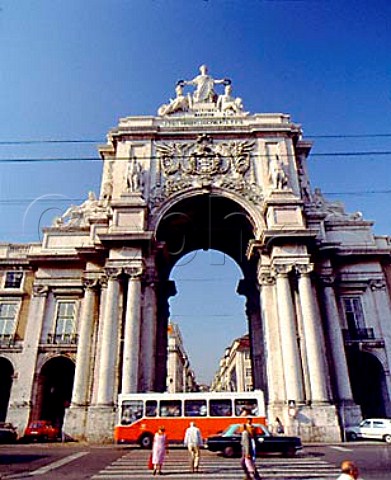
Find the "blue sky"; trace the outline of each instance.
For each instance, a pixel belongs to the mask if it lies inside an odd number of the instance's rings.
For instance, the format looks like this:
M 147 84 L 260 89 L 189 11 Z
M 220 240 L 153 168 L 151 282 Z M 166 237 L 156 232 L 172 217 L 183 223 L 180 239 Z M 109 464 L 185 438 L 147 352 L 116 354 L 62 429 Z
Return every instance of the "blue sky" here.
M 214 77 L 231 77 L 235 95 L 242 97 L 247 111 L 290 113 L 294 121 L 303 125 L 305 137 L 314 139 L 313 155 L 309 163 L 313 186 L 319 186 L 332 198 L 344 201 L 349 211 L 362 210 L 366 219 L 374 219 L 376 234 L 390 234 L 391 194 L 389 167 L 391 155 L 338 156 L 334 155 L 317 157 L 316 153 L 391 151 L 391 136 L 319 138 L 320 135 L 368 135 L 391 134 L 391 2 L 384 0 L 364 1 L 308 0 L 40 0 L 0 0 L 0 49 L 1 61 L 0 84 L 0 242 L 39 241 L 41 228 L 72 203 L 85 198 L 89 189 L 98 192 L 101 162 L 5 162 L 11 159 L 96 156 L 96 144 L 105 142 L 105 134 L 122 117 L 130 115 L 151 115 L 172 96 L 177 79 L 196 76 L 199 64 L 206 63 Z M 225 346 L 246 330 L 242 299 L 233 294 L 240 271 L 231 261 L 207 253 L 199 253 L 185 266 L 178 266 L 174 273 L 180 294 L 171 301 L 173 320 L 179 323 L 194 366 L 201 380 L 209 379 Z M 70 140 L 93 140 L 86 144 L 3 144 L 31 140 Z

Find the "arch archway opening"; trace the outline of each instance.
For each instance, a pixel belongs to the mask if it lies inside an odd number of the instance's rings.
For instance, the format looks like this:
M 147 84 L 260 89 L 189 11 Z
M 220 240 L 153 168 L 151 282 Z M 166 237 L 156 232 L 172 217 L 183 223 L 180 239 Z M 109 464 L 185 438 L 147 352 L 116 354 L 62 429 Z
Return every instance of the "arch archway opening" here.
M 63 423 L 66 408 L 70 405 L 72 394 L 75 366 L 71 359 L 60 356 L 49 360 L 44 364 L 41 370 L 39 378 L 38 405 L 38 419 L 49 420 L 52 424 L 61 428 Z
M 160 259 L 159 270 L 160 279 L 171 283 L 168 294 L 164 299 L 158 326 L 158 358 L 162 360 L 167 351 L 167 333 L 168 319 L 174 323 L 180 323 L 180 327 L 184 330 L 186 344 L 188 338 L 195 339 L 197 329 L 201 330 L 205 336 L 203 341 L 196 342 L 196 346 L 186 345 L 195 360 L 194 367 L 202 383 L 211 383 L 211 369 L 216 371 L 226 348 L 230 346 L 235 339 L 248 335 L 251 353 L 250 358 L 251 376 L 252 387 L 261 388 L 264 364 L 260 353 L 262 341 L 259 301 L 259 293 L 256 287 L 256 260 L 249 261 L 246 255 L 249 244 L 254 237 L 254 223 L 249 213 L 240 205 L 231 199 L 211 193 L 189 197 L 178 202 L 165 213 L 159 223 L 156 233 L 157 240 L 166 246 Z M 214 350 L 209 361 L 212 363 L 206 374 L 199 369 L 196 349 L 203 351 L 203 363 L 206 361 L 209 348 Z M 158 376 L 167 378 L 168 385 L 172 378 L 157 367 Z M 216 331 L 224 332 L 220 342 L 213 337 Z M 224 278 L 231 283 L 231 288 L 224 288 Z M 208 307 L 207 311 L 197 310 L 197 306 Z M 159 385 L 158 390 L 165 390 L 167 385 Z M 230 308 L 230 304 L 236 304 L 236 308 Z M 184 294 L 190 287 L 191 293 Z M 201 321 L 205 322 L 204 326 L 199 325 Z M 237 384 L 230 389 L 239 388 Z M 254 344 L 258 345 L 255 353 Z M 192 299 L 197 305 L 191 304 Z M 247 388 L 242 384 L 241 389 Z M 257 360 L 254 364 L 254 355 Z M 197 289 L 199 294 L 195 296 Z
M 348 352 L 348 363 L 354 401 L 361 406 L 362 414 L 364 418 L 377 417 L 385 417 L 389 415 L 387 408 L 389 404 L 389 400 L 387 392 L 385 373 L 380 361 L 373 355 L 369 353 L 354 349 Z
M 11 363 L 8 359 L 4 358 L 0 358 L 0 422 L 4 422 L 6 419 L 8 408 L 14 373 L 14 369 Z

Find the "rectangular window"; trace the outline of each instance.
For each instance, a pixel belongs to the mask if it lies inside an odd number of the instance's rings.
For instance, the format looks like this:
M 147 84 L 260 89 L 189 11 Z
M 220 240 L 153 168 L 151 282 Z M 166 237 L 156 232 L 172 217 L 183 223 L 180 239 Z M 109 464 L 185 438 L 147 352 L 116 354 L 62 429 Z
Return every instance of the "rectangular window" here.
M 145 413 L 146 417 L 156 417 L 157 413 L 157 401 L 155 400 L 147 400 L 146 403 L 146 411 Z
M 121 418 L 121 425 L 130 425 L 143 416 L 143 400 L 130 400 L 128 401 L 124 401 L 122 405 Z
M 12 271 L 6 273 L 4 288 L 20 288 L 22 283 L 23 276 L 23 272 L 17 271 Z
M 250 368 L 246 368 L 245 375 L 247 377 L 252 377 L 252 369 Z
M 161 400 L 160 403 L 160 416 L 165 417 L 172 417 L 181 416 L 182 413 L 181 402 L 180 400 Z
M 0 338 L 7 339 L 11 338 L 15 333 L 16 327 L 16 319 L 18 308 L 18 302 L 0 302 Z
M 257 415 L 258 411 L 258 404 L 256 399 L 235 399 L 234 404 L 235 402 L 235 415 L 238 416 L 242 416 Z
M 342 299 L 347 323 L 349 331 L 354 332 L 366 328 L 363 309 L 362 304 L 361 297 L 357 296 L 353 296 L 351 297 L 343 297 Z
M 206 416 L 207 412 L 207 404 L 206 400 L 185 400 L 184 405 L 185 416 Z
M 227 416 L 232 416 L 232 404 L 231 400 L 227 399 L 223 399 L 221 400 L 210 400 L 210 416 L 214 417 Z
M 55 332 L 55 341 L 58 342 L 70 343 L 75 335 L 76 331 L 76 301 L 59 301 L 57 305 L 56 325 Z

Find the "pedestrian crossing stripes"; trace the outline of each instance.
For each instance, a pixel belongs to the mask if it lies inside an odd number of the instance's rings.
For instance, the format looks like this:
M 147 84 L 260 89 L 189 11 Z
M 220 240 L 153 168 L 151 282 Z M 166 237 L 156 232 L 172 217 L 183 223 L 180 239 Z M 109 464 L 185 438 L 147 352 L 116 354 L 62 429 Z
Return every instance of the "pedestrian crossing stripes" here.
M 340 470 L 328 462 L 316 457 L 311 457 L 300 453 L 295 458 L 273 457 L 263 457 L 257 459 L 257 467 L 262 479 L 295 480 L 332 480 L 337 478 Z M 239 458 L 229 459 L 207 452 L 202 452 L 200 473 L 191 473 L 189 469 L 187 451 L 176 450 L 171 452 L 166 458 L 163 468 L 163 476 L 171 476 L 176 480 L 204 479 L 227 480 L 240 480 L 244 477 Z M 133 450 L 115 461 L 93 476 L 91 480 L 124 480 L 152 478 L 152 472 L 147 467 L 149 452 Z

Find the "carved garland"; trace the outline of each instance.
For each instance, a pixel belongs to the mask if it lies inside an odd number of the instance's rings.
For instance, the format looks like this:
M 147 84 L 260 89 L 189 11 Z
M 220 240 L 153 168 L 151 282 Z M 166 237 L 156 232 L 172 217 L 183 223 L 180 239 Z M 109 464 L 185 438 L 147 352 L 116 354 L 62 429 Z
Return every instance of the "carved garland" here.
M 151 194 L 151 207 L 154 207 L 177 192 L 194 188 L 202 188 L 214 186 L 237 192 L 256 205 L 262 201 L 262 193 L 258 185 L 244 177 L 251 171 L 251 152 L 254 147 L 254 142 L 245 141 L 213 144 L 213 139 L 207 135 L 200 135 L 195 143 L 181 143 L 159 144 L 156 147 L 161 175 L 161 183 L 157 183 Z

